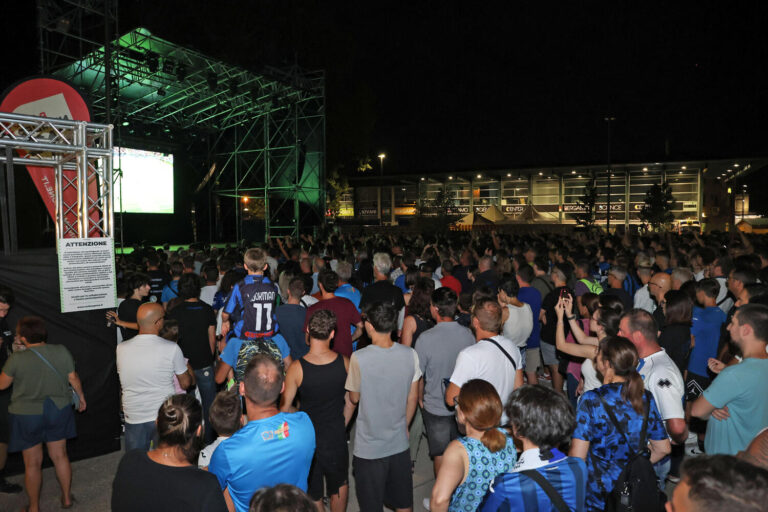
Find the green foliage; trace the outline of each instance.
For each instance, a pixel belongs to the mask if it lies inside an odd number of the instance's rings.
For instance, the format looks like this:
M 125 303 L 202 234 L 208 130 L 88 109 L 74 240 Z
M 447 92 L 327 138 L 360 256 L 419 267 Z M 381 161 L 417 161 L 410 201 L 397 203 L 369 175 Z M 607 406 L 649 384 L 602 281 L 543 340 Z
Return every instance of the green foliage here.
M 452 224 L 461 218 L 460 214 L 454 213 L 456 208 L 455 201 L 451 196 L 441 189 L 432 199 L 428 198 L 425 190 L 420 192 L 420 196 L 416 206 L 419 226 L 424 230 L 428 232 L 443 232 L 448 230 Z
M 595 206 L 597 198 L 597 188 L 594 178 L 586 185 L 584 193 L 577 201 L 577 205 L 585 210 L 574 214 L 577 225 L 591 228 L 595 222 Z
M 351 188 L 346 177 L 340 175 L 338 169 L 332 171 L 327 180 L 328 188 L 328 198 L 326 207 L 331 213 L 334 219 L 338 217 L 341 207 L 341 201 L 343 196 L 351 191 Z
M 639 214 L 641 220 L 652 226 L 654 230 L 659 230 L 667 226 L 674 220 L 674 216 L 671 211 L 675 205 L 675 201 L 669 184 L 665 182 L 662 185 L 654 184 L 647 192 L 644 200 L 644 204 Z

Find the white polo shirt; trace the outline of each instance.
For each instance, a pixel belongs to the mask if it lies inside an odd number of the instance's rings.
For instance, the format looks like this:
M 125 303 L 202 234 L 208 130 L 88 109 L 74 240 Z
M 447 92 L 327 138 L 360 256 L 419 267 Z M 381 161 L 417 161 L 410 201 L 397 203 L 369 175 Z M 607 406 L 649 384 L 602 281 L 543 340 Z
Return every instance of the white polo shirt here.
M 638 370 L 644 381 L 645 388 L 652 393 L 663 420 L 679 418 L 684 418 L 683 398 L 685 389 L 682 377 L 676 365 L 663 349 L 640 360 Z

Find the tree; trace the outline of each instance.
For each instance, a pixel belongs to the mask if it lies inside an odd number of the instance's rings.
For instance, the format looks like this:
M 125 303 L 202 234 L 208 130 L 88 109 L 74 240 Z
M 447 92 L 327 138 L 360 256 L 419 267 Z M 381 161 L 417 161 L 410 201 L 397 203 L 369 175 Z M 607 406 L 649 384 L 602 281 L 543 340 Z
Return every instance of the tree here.
M 328 185 L 328 197 L 326 206 L 334 219 L 338 217 L 341 209 L 341 203 L 343 196 L 351 191 L 347 178 L 343 176 L 341 176 L 338 170 L 333 170 L 327 181 Z
M 456 222 L 460 217 L 456 212 L 455 200 L 443 190 L 439 190 L 432 200 L 426 195 L 426 191 L 422 191 L 416 206 L 419 224 L 421 228 L 427 232 L 438 232 L 448 230 L 452 224 Z
M 595 205 L 597 198 L 597 188 L 594 178 L 586 185 L 584 193 L 581 197 L 577 199 L 577 204 L 581 210 L 574 215 L 577 225 L 591 228 L 595 222 Z
M 675 204 L 670 185 L 665 181 L 662 185 L 654 184 L 647 192 L 644 200 L 644 204 L 639 214 L 641 220 L 651 225 L 655 230 L 659 230 L 669 224 L 674 220 L 674 216 L 671 211 Z

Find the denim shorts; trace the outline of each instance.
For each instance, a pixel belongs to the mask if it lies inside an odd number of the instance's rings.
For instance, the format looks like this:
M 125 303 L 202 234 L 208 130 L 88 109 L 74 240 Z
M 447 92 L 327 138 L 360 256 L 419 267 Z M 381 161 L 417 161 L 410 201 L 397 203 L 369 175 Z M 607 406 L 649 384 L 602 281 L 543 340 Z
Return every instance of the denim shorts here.
M 34 415 L 10 414 L 10 431 L 9 452 L 19 452 L 43 443 L 52 442 L 76 437 L 75 417 L 73 408 L 69 403 L 59 410 L 56 404 L 48 397 L 43 404 L 43 414 Z
M 457 439 L 459 433 L 456 420 L 453 414 L 444 416 L 432 414 L 423 408 L 422 415 L 427 436 L 430 457 L 442 456 L 450 441 Z

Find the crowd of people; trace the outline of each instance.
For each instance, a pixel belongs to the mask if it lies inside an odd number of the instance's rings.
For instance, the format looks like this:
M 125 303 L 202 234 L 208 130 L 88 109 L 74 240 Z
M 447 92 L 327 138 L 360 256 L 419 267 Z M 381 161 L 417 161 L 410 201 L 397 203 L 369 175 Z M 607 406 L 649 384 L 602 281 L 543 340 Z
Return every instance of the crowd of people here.
M 702 235 L 573 233 L 569 236 L 454 233 L 420 235 L 334 234 L 273 239 L 258 247 L 167 249 L 140 247 L 118 259 L 120 306 L 106 315 L 118 328 L 117 361 L 127 449 L 113 482 L 112 510 L 321 510 L 346 511 L 351 481 L 361 511 L 413 510 L 413 467 L 423 443 L 432 460 L 435 479 L 430 498 L 417 505 L 433 511 L 541 511 L 664 510 L 674 511 L 763 510 L 768 499 L 768 396 L 762 390 L 768 378 L 768 240 L 737 234 Z M 0 427 L 0 471 L 6 450 L 23 451 L 30 510 L 37 511 L 43 442 L 55 463 L 65 508 L 72 503 L 65 439 L 75 436 L 72 401 L 84 410 L 86 401 L 71 357 L 63 346 L 48 345 L 43 320 L 28 316 L 17 324 L 15 340 L 3 319 L 13 301 L 10 291 L 0 289 L 0 319 L 4 334 L 0 390 L 13 386 Z M 0 492 L 20 492 L 14 487 L 0 479 Z

